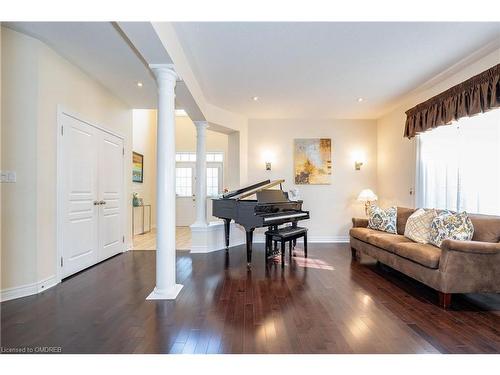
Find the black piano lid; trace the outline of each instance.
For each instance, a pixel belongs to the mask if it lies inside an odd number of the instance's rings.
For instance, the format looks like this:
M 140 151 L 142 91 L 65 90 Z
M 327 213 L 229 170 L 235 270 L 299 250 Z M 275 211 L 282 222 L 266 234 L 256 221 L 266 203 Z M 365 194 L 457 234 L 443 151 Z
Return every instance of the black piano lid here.
M 286 196 L 284 192 L 280 189 L 281 190 L 276 190 L 267 189 L 259 191 L 256 194 L 258 203 L 261 204 L 287 202 L 289 201 Z
M 246 187 L 240 189 L 225 193 L 222 197 L 225 199 L 231 198 L 232 197 L 243 193 L 250 190 L 269 184 L 271 182 L 269 179 Z
M 281 185 L 284 181 L 283 179 L 279 180 L 275 180 L 271 181 L 267 180 L 257 184 L 239 190 L 239 193 L 235 192 L 235 193 L 231 195 L 230 199 L 242 200 L 257 193 L 266 189 L 269 189 L 277 185 Z M 228 198 L 223 197 L 224 200 Z

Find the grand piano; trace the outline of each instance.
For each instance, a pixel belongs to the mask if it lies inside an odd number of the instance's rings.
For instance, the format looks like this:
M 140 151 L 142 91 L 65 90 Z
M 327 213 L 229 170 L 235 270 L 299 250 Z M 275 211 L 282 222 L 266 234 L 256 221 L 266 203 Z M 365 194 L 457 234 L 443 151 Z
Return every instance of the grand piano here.
M 231 219 L 245 228 L 246 234 L 247 264 L 251 265 L 253 234 L 254 229 L 261 227 L 274 227 L 286 223 L 295 223 L 300 220 L 309 219 L 309 211 L 302 211 L 302 201 L 293 201 L 288 198 L 288 193 L 282 190 L 282 184 L 284 180 L 266 180 L 256 184 L 223 194 L 221 198 L 212 199 L 212 215 L 224 220 L 226 252 L 229 247 L 230 225 Z M 254 195 L 257 199 L 249 199 Z

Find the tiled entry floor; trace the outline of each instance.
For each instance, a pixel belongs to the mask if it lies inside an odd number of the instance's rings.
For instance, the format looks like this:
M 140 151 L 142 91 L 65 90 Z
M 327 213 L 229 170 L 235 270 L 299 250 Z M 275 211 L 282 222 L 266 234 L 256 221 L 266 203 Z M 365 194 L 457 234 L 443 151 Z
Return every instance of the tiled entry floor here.
M 141 235 L 135 235 L 133 239 L 133 250 L 156 250 L 156 231 L 154 228 L 151 232 Z M 176 246 L 177 250 L 190 250 L 191 244 L 191 235 L 189 227 L 176 227 Z

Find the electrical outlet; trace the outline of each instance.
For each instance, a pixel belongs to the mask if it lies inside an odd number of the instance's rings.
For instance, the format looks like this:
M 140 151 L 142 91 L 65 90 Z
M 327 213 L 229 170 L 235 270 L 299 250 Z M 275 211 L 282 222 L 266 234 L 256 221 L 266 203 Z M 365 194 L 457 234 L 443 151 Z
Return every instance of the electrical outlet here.
M 4 171 L 0 171 L 0 182 L 2 183 L 7 182 L 7 180 L 8 172 Z

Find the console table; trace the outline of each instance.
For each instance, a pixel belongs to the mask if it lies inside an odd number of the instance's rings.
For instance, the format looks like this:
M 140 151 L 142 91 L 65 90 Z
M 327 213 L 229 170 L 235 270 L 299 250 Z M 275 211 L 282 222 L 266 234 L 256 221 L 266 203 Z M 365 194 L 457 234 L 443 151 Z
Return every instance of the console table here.
M 151 231 L 152 218 L 151 205 L 147 204 L 143 205 L 135 206 L 132 207 L 132 233 L 133 237 L 135 234 L 135 209 L 138 208 L 142 208 L 142 232 L 136 234 L 141 235 L 147 233 Z M 149 211 L 149 227 L 147 231 L 145 231 L 145 213 L 147 207 Z

